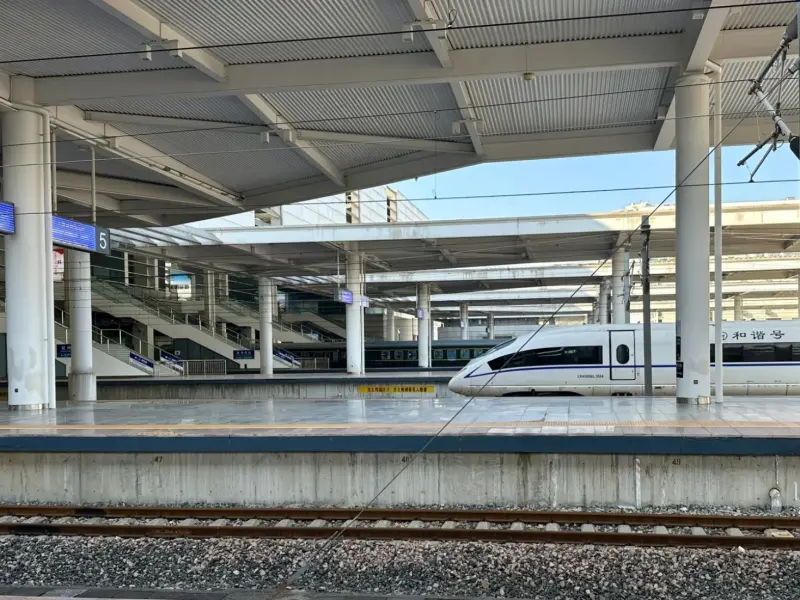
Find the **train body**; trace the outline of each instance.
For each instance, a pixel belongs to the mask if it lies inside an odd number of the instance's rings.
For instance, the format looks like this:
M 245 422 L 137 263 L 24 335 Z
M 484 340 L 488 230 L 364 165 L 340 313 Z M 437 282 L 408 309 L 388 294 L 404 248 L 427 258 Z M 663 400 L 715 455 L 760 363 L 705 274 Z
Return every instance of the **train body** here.
M 581 395 L 587 396 L 644 395 L 644 358 L 643 325 L 626 325 L 592 325 L 543 329 L 496 346 L 464 367 L 449 383 L 450 389 L 458 394 L 484 396 Z M 800 321 L 775 321 L 727 322 L 723 324 L 724 393 L 731 395 L 800 395 Z M 676 341 L 674 324 L 652 324 L 652 355 L 654 395 L 676 395 Z M 713 391 L 715 351 L 713 325 L 710 329 L 711 382 Z
M 400 369 L 418 369 L 418 347 L 416 341 L 383 342 L 366 342 L 365 347 L 365 370 Z M 431 342 L 431 367 L 439 369 L 459 369 L 497 344 L 497 340 L 475 340 L 471 341 L 443 340 Z M 331 342 L 329 343 L 284 343 L 279 346 L 300 359 L 322 359 L 323 365 L 332 370 L 346 370 L 346 342 Z

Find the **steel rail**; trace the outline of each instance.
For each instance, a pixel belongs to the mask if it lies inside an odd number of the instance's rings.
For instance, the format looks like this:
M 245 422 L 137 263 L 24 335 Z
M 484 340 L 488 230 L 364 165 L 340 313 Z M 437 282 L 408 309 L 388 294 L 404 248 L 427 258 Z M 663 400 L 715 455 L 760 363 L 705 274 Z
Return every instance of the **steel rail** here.
M 447 509 L 419 509 L 371 508 L 363 511 L 359 520 L 370 521 L 384 520 L 397 521 L 446 521 L 508 523 L 542 523 L 616 525 L 687 527 L 691 526 L 717 528 L 766 529 L 771 528 L 800 529 L 800 517 L 702 514 L 574 512 L 519 510 Z M 212 507 L 127 506 L 92 507 L 88 506 L 0 505 L 0 515 L 27 517 L 36 516 L 53 517 L 100 518 L 237 519 L 347 520 L 354 518 L 361 510 L 356 508 Z
M 800 537 L 696 535 L 641 533 L 491 529 L 462 529 L 387 527 L 375 528 L 305 527 L 187 526 L 138 525 L 58 524 L 0 523 L 0 534 L 27 536 L 77 536 L 135 538 L 215 538 L 224 537 L 239 538 L 328 539 L 335 530 L 341 530 L 344 538 L 366 540 L 475 541 L 490 542 L 585 544 L 643 546 L 718 547 L 738 547 L 792 550 L 800 550 Z

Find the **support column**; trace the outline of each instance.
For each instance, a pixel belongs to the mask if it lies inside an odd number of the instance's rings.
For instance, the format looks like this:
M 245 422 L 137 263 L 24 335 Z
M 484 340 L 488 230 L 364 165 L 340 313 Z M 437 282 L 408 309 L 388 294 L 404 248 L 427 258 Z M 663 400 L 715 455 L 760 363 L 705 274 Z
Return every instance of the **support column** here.
M 225 299 L 229 296 L 229 278 L 228 274 L 217 274 L 217 282 L 215 290 L 217 297 Z
M 461 335 L 461 340 L 470 340 L 469 329 L 469 308 L 467 303 L 462 303 L 460 306 L 460 313 Z
M 798 319 L 800 319 L 800 277 L 798 277 Z
M 204 278 L 205 287 L 204 294 L 204 304 L 206 318 L 208 322 L 208 326 L 212 332 L 216 331 L 216 310 L 215 287 L 215 273 L 212 271 L 206 271 Z
M 274 359 L 273 355 L 274 351 L 273 340 L 273 312 L 276 293 L 275 285 L 267 276 L 259 276 L 258 281 L 259 298 L 260 362 L 260 372 L 262 376 L 270 376 L 274 374 Z
M 127 252 L 123 252 L 123 283 L 125 286 L 129 286 L 131 272 L 130 271 L 130 256 Z
M 677 401 L 707 403 L 710 398 L 710 345 L 708 311 L 709 303 L 708 287 L 709 283 L 708 267 L 710 255 L 709 208 L 708 186 L 709 182 L 709 100 L 708 77 L 702 74 L 688 74 L 678 80 L 675 90 L 676 124 L 676 329 Z
M 363 365 L 364 345 L 363 320 L 363 308 L 361 302 L 363 294 L 363 261 L 356 244 L 351 244 L 346 260 L 346 288 L 352 292 L 353 303 L 345 305 L 346 315 L 346 347 L 347 373 L 359 375 L 364 373 Z
M 27 112 L 0 112 L 2 122 L 3 168 L 2 200 L 15 205 L 16 234 L 5 237 L 7 351 L 8 377 L 8 404 L 10 409 L 42 409 L 47 406 L 49 397 L 47 331 L 47 321 L 53 319 L 53 308 L 46 303 L 46 277 L 52 277 L 52 255 L 46 256 L 43 156 L 41 116 Z
M 487 318 L 487 335 L 490 340 L 495 338 L 495 322 L 493 313 L 488 313 Z
M 431 365 L 430 354 L 431 342 L 431 308 L 430 285 L 425 283 L 421 283 L 417 285 L 417 306 L 418 328 L 418 365 L 422 368 L 429 368 Z
M 623 324 L 627 323 L 626 307 L 625 296 L 626 292 L 625 285 L 628 261 L 628 250 L 624 247 L 620 247 L 615 252 L 612 258 L 612 275 L 611 279 L 612 295 L 612 322 L 615 324 Z
M 70 324 L 69 330 L 71 349 L 71 367 L 68 378 L 69 399 L 73 402 L 96 402 L 96 375 L 93 368 L 92 322 L 91 270 L 89 253 L 76 250 L 67 250 L 66 261 L 68 276 Z
M 397 331 L 395 323 L 395 311 L 390 308 L 386 308 L 386 311 L 384 315 L 384 340 L 389 341 L 396 341 L 397 335 Z
M 734 321 L 744 321 L 743 300 L 743 296 L 734 296 Z
M 602 325 L 608 324 L 608 313 L 609 286 L 607 280 L 602 280 L 600 287 L 600 291 L 598 301 L 598 317 L 597 322 Z

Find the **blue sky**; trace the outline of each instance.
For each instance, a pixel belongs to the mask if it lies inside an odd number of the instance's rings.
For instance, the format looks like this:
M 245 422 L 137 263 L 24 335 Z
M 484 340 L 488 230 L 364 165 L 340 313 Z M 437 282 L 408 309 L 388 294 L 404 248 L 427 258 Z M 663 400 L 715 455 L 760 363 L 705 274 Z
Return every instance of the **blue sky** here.
M 669 189 L 603 193 L 563 194 L 506 198 L 489 198 L 446 200 L 426 200 L 433 197 L 466 196 L 636 187 L 657 185 L 670 186 L 675 184 L 674 151 L 629 154 L 486 164 L 407 181 L 392 185 L 412 200 L 432 219 L 462 219 L 496 217 L 539 216 L 610 211 L 638 202 L 659 203 L 669 193 Z M 774 200 L 800 196 L 798 181 L 780 184 L 755 183 L 744 185 L 725 185 L 722 202 Z M 758 173 L 755 182 L 784 179 L 798 179 L 799 165 L 787 145 L 771 155 Z M 725 148 L 723 152 L 723 182 L 747 182 L 750 177 L 747 167 L 736 167 L 737 163 L 753 146 Z M 757 156 L 748 163 L 753 169 L 757 163 Z M 667 201 L 674 203 L 674 196 Z

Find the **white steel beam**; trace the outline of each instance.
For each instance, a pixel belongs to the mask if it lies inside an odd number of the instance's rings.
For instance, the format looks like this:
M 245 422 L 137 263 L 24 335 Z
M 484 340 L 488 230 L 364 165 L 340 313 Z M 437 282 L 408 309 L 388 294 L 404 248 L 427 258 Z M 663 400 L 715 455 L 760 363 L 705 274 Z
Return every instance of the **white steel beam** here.
M 155 226 L 162 226 L 163 224 L 159 218 L 150 214 L 133 214 L 127 210 L 123 209 L 124 202 L 118 200 L 102 194 L 95 194 L 96 204 L 97 208 L 101 210 L 113 212 L 118 214 L 124 219 L 137 222 L 144 226 L 150 227 Z M 84 209 L 91 208 L 92 204 L 91 193 L 86 191 L 59 189 L 58 196 L 63 199 L 74 205 Z M 91 216 L 91 211 L 79 211 L 81 216 Z M 63 212 L 71 216 L 75 216 L 76 212 L 67 210 Z M 59 210 L 63 211 L 63 205 L 59 204 Z
M 226 79 L 226 65 L 207 50 L 192 48 L 198 45 L 196 41 L 190 39 L 132 0 L 89 0 L 94 4 L 142 34 L 145 38 L 159 45 L 166 43 L 174 45 L 180 55 L 181 60 L 197 69 L 214 80 L 220 82 Z
M 190 208 L 197 207 L 201 208 L 215 206 L 207 200 L 193 195 L 180 188 L 159 184 L 134 181 L 103 176 L 95 176 L 97 192 L 119 199 L 128 199 L 173 204 Z M 91 177 L 87 174 L 70 171 L 59 171 L 57 178 L 58 189 L 90 191 L 91 187 Z
M 345 176 L 337 166 L 322 152 L 307 141 L 299 140 L 296 129 L 260 94 L 246 94 L 240 97 L 244 104 L 261 120 L 281 133 L 284 142 L 291 147 L 295 148 L 303 159 L 323 173 L 327 177 L 341 188 L 346 187 Z
M 65 135 L 81 140 L 92 140 L 105 151 L 117 157 L 122 158 L 156 173 L 160 176 L 172 181 L 175 185 L 216 203 L 237 208 L 241 206 L 239 195 L 200 172 L 142 142 L 136 138 L 107 124 L 88 121 L 84 118 L 83 111 L 73 106 L 49 107 L 52 116 L 51 120 Z M 108 140 L 114 139 L 113 147 Z
M 295 129 L 297 139 L 308 141 L 326 141 L 350 144 L 371 144 L 425 151 L 469 154 L 474 152 L 470 144 L 423 139 L 345 133 L 326 131 Z M 249 125 L 215 121 L 107 112 L 99 111 L 85 111 L 85 118 L 90 121 L 114 124 L 134 124 L 172 128 L 176 131 L 201 129 L 208 130 L 220 129 L 228 133 L 256 135 L 269 130 L 268 126 Z
M 227 81 L 217 82 L 193 70 L 152 71 L 40 78 L 35 83 L 35 99 L 40 104 L 79 104 L 84 101 L 165 95 L 234 95 L 317 89 L 441 83 L 500 77 L 518 77 L 535 65 L 536 73 L 583 72 L 673 66 L 684 58 L 683 39 L 680 33 L 654 36 L 554 43 L 519 46 L 455 50 L 450 52 L 453 67 L 443 68 L 432 54 L 416 53 L 369 57 L 326 59 L 272 63 L 232 65 L 227 67 Z
M 439 62 L 443 68 L 452 68 L 451 48 L 446 36 L 446 30 L 430 26 L 431 23 L 442 23 L 442 17 L 438 14 L 434 5 L 430 0 L 406 0 L 414 16 L 423 26 L 424 34 Z M 483 155 L 483 148 L 481 143 L 480 134 L 477 123 L 477 119 L 466 85 L 459 81 L 451 81 L 449 84 L 459 109 L 460 114 L 472 142 L 475 153 L 479 155 Z
M 730 11 L 726 6 L 729 0 L 712 0 L 698 30 L 694 31 L 688 26 L 684 34 L 687 38 L 686 45 L 691 49 L 682 70 L 686 72 L 704 72 L 706 63 L 710 58 Z M 653 150 L 665 150 L 671 148 L 674 142 L 676 126 L 675 119 L 675 100 L 673 95 L 669 105 L 666 117 L 663 121 Z M 688 15 L 689 25 L 693 22 L 692 15 Z M 780 39 L 779 35 L 776 39 Z

